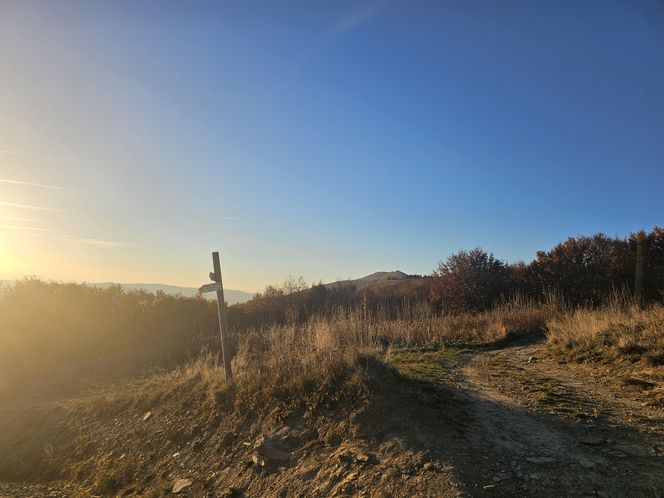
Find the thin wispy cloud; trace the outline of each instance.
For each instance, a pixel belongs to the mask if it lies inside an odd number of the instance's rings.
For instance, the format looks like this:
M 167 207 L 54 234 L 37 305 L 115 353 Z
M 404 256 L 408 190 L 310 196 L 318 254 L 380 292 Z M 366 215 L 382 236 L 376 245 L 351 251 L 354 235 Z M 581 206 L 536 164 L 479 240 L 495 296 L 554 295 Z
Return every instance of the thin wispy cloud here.
M 8 225 L 0 224 L 0 229 L 7 230 L 11 230 L 31 232 L 51 232 L 54 230 L 47 228 L 37 227 L 18 225 Z
M 353 10 L 346 14 L 337 24 L 335 28 L 336 33 L 339 34 L 352 30 L 369 21 L 379 13 L 384 8 L 389 4 L 391 0 L 375 0 L 377 1 L 367 2 L 358 6 Z
M 4 206 L 9 207 L 23 209 L 44 211 L 61 212 L 65 212 L 64 210 L 42 206 L 31 205 L 4 201 L 0 201 L 0 206 Z
M 240 218 L 228 216 L 220 216 L 219 218 L 232 221 L 239 221 L 237 222 L 246 221 L 242 218 Z
M 7 220 L 17 222 L 15 221 L 22 222 L 31 222 L 42 223 L 42 220 L 40 220 L 33 218 L 28 218 L 16 216 L 11 215 L 3 213 L 0 213 L 0 220 Z
M 373 19 L 394 0 L 372 0 L 364 2 L 358 2 L 339 19 L 331 24 L 328 30 L 324 31 L 322 37 L 305 48 L 303 56 L 300 65 L 306 65 L 312 60 L 316 59 L 345 34 L 369 22 Z
M 0 178 L 0 183 L 18 185 L 40 188 L 55 190 L 73 192 L 77 192 L 80 190 L 73 188 L 65 187 L 46 184 L 37 183 L 15 180 L 8 179 L 4 179 Z
M 95 238 L 86 238 L 82 239 L 76 239 L 79 243 L 90 246 L 106 248 L 124 248 L 135 247 L 135 244 L 129 242 L 125 242 L 113 241 Z

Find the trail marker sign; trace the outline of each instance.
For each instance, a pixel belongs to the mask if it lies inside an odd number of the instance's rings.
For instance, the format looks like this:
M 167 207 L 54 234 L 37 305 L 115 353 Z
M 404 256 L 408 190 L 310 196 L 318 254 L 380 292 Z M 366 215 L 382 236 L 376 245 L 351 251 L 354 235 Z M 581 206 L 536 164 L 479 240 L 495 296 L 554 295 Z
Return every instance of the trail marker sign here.
M 206 284 L 202 285 L 198 290 L 202 293 L 206 293 L 219 291 L 223 291 L 222 284 L 218 282 L 214 282 L 216 283 Z
M 198 290 L 203 293 L 212 292 L 216 292 L 217 296 L 217 303 L 221 345 L 223 361 L 226 379 L 232 379 L 230 348 L 228 341 L 228 336 L 229 332 L 226 314 L 225 303 L 222 279 L 220 261 L 218 252 L 212 253 L 214 271 L 209 274 L 210 278 L 214 283 L 202 285 Z

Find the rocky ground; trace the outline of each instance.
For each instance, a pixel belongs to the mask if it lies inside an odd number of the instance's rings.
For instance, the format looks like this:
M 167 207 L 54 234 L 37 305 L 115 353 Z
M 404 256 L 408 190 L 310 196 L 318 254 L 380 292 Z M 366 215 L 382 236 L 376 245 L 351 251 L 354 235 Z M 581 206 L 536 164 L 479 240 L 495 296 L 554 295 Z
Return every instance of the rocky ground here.
M 109 496 L 259 496 L 664 496 L 664 411 L 657 385 L 618 375 L 607 367 L 562 364 L 548 353 L 542 338 L 530 338 L 498 348 L 470 349 L 396 349 L 386 354 L 387 365 L 367 361 L 364 368 L 367 390 L 358 399 L 342 401 L 325 413 L 301 411 L 283 421 L 267 423 L 258 419 L 225 417 L 223 412 L 202 412 L 196 407 L 155 400 L 143 406 L 129 405 L 101 413 L 55 408 L 50 398 L 47 406 L 5 403 L 0 415 L 15 436 L 0 438 L 0 448 L 14 466 L 6 464 L 0 496 L 30 497 Z M 20 474 L 28 463 L 19 451 L 21 443 L 39 447 L 42 466 Z M 6 482 L 11 470 L 24 479 Z M 57 465 L 67 467 L 67 478 L 63 481 Z

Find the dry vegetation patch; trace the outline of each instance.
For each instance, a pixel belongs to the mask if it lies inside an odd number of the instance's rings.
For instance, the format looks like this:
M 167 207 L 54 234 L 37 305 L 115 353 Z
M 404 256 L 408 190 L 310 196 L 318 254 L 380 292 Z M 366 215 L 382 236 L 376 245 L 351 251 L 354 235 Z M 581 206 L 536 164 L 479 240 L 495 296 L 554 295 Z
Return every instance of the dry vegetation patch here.
M 664 365 L 664 307 L 658 306 L 642 309 L 634 306 L 626 307 L 613 306 L 594 310 L 580 309 L 561 314 L 547 322 L 549 348 L 556 352 L 578 362 L 592 361 L 641 363 L 643 367 L 660 367 Z
M 547 344 L 550 351 L 563 362 L 569 361 L 589 365 L 595 365 L 619 379 L 625 388 L 633 388 L 649 392 L 648 405 L 664 405 L 664 307 L 659 305 L 643 309 L 635 306 L 623 306 L 613 305 L 598 309 L 579 309 L 563 313 L 547 322 Z
M 475 346 L 499 343 L 505 340 L 545 331 L 547 320 L 554 316 L 561 305 L 553 301 L 542 304 L 519 298 L 484 312 L 469 312 L 441 315 L 435 314 L 428 310 L 423 310 L 405 317 L 390 319 L 364 315 L 361 310 L 341 310 L 335 315 L 322 319 L 313 317 L 304 328 L 316 328 L 322 331 L 323 339 L 336 347 L 371 348 L 391 346 L 408 347 L 414 346 L 469 345 Z M 273 327 L 271 331 L 281 334 L 287 333 L 293 327 Z
M 440 373 L 448 352 L 424 351 L 423 370 L 410 370 L 405 365 L 417 351 L 387 353 L 383 350 L 349 343 L 349 328 L 331 326 L 330 322 L 313 321 L 298 327 L 279 327 L 248 335 L 239 346 L 234 361 L 235 378 L 228 383 L 211 357 L 204 358 L 175 371 L 157 374 L 143 380 L 108 385 L 77 399 L 46 405 L 38 410 L 17 406 L 7 431 L 0 434 L 0 481 L 41 483 L 59 480 L 80 483 L 80 496 L 162 496 L 169 493 L 176 479 L 191 479 L 188 496 L 202 496 L 210 489 L 260 496 L 282 493 L 303 495 L 316 488 L 319 495 L 351 493 L 364 486 L 395 486 L 406 495 L 425 493 L 427 483 L 416 478 L 405 484 L 401 480 L 423 472 L 423 465 L 431 460 L 431 430 L 442 431 L 457 418 L 463 408 L 450 394 Z M 443 464 L 431 464 L 426 468 L 433 481 L 439 480 L 440 495 L 453 494 L 456 485 L 437 471 Z M 285 461 L 276 461 L 255 449 L 265 432 L 278 446 L 277 455 L 288 455 Z
M 158 374 L 143 380 L 108 385 L 78 399 L 47 405 L 35 410 L 25 404 L 3 415 L 5 428 L 0 435 L 0 451 L 3 456 L 0 468 L 0 480 L 38 482 L 62 479 L 85 483 L 91 493 L 105 495 L 120 493 L 160 496 L 165 493 L 184 458 L 193 460 L 196 454 L 202 461 L 191 465 L 190 473 L 201 469 L 202 462 L 218 455 L 220 451 L 236 465 L 251 463 L 242 442 L 251 440 L 289 420 L 311 421 L 303 424 L 313 430 L 316 418 L 345 405 L 347 410 L 367 400 L 368 387 L 366 383 L 368 364 L 374 361 L 363 351 L 338 346 L 327 334 L 328 328 L 312 324 L 294 330 L 271 330 L 260 336 L 251 334 L 241 343 L 234 361 L 235 377 L 230 383 L 224 380 L 222 369 L 208 356 L 175 371 Z M 333 431 L 327 430 L 325 437 L 333 437 Z M 202 477 L 197 475 L 198 488 Z

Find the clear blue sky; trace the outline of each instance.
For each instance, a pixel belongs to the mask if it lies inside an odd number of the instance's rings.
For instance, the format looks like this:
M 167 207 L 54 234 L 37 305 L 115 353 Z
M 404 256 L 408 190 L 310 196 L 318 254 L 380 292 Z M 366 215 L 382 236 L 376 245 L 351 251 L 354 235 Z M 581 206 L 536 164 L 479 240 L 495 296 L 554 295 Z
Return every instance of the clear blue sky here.
M 460 249 L 481 246 L 510 261 L 526 259 L 571 235 L 605 232 L 617 236 L 664 221 L 664 3 L 655 1 L 591 2 L 399 1 L 315 2 L 16 1 L 0 3 L 0 230 L 0 279 L 29 273 L 66 280 L 157 282 L 187 285 L 203 284 L 210 266 L 210 250 L 220 249 L 227 287 L 254 290 L 294 274 L 312 281 L 361 276 L 380 269 L 429 274 L 437 261 Z

